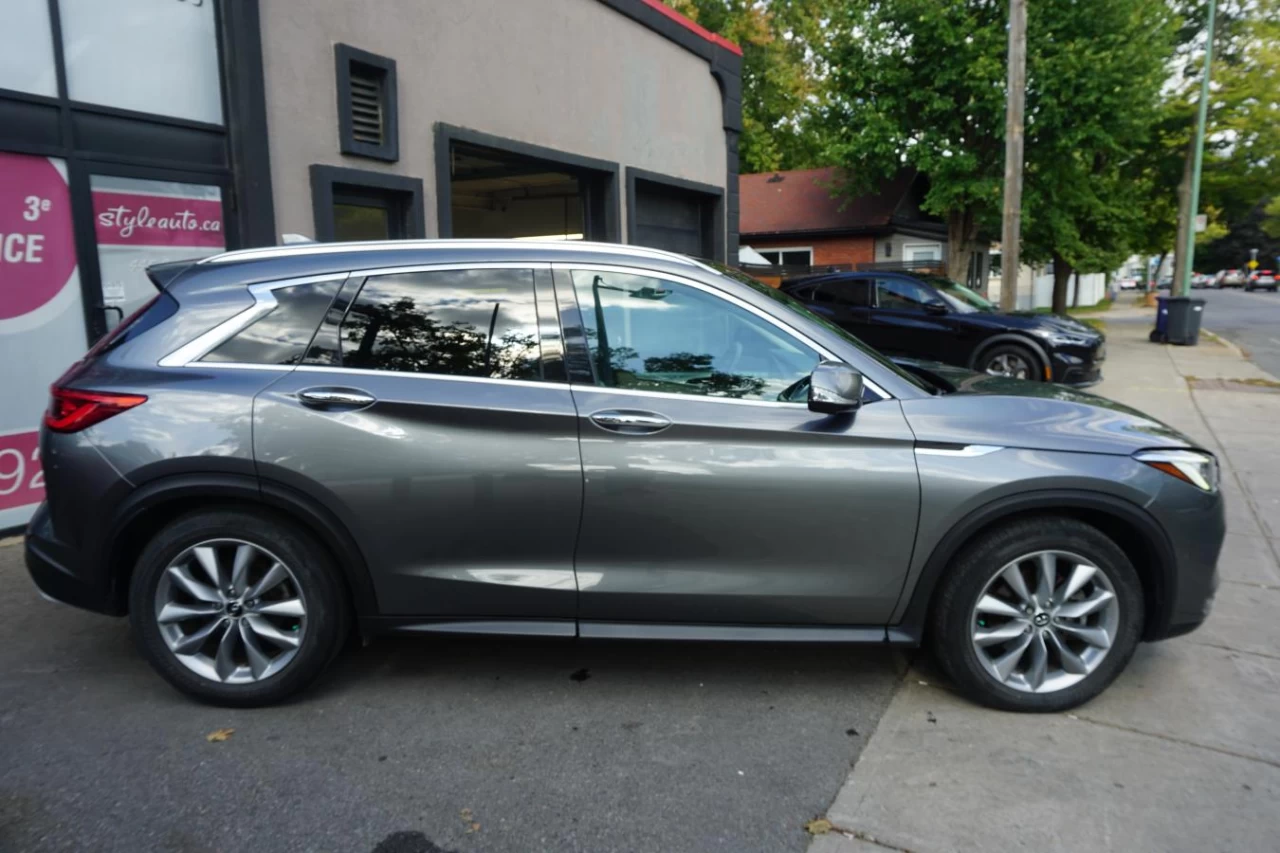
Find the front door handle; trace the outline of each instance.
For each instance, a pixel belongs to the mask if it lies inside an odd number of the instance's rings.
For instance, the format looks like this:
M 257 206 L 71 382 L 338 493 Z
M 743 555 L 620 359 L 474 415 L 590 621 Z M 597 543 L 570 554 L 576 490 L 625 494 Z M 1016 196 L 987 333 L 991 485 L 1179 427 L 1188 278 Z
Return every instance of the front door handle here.
M 297 393 L 297 397 L 302 404 L 310 408 L 325 410 L 333 410 L 337 409 L 348 410 L 365 408 L 375 403 L 376 398 L 358 389 L 338 387 L 318 387 L 302 390 Z
M 591 421 L 602 429 L 629 435 L 643 435 L 652 434 L 663 430 L 670 426 L 672 422 L 669 418 L 656 413 L 638 410 L 606 410 L 594 413 L 590 417 Z

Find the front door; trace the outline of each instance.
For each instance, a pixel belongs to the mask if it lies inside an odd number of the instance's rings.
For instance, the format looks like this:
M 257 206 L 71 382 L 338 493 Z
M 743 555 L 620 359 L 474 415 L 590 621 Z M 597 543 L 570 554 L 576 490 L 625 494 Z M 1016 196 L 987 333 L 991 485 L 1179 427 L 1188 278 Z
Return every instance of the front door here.
M 259 395 L 255 405 L 255 450 L 261 476 L 310 493 L 348 526 L 369 564 L 382 614 L 471 618 L 508 617 L 573 619 L 577 609 L 572 562 L 583 488 L 575 411 L 558 356 L 559 343 L 548 269 L 544 269 L 492 267 L 437 269 L 350 279 L 320 327 L 303 364 Z
M 953 362 L 956 342 L 956 333 L 950 321 L 948 306 L 931 288 L 910 279 L 889 276 L 875 279 L 875 307 L 871 313 L 873 323 L 865 342 L 887 354 L 906 356 L 919 359 Z
M 764 314 L 705 285 L 683 279 L 604 268 L 556 269 L 556 284 L 573 370 L 589 369 L 572 390 L 579 414 L 585 486 L 583 516 L 576 557 L 581 619 L 611 622 L 814 624 L 872 625 L 886 622 L 899 596 L 915 536 L 919 497 L 912 436 L 896 400 L 867 403 L 853 416 L 823 416 L 807 410 L 804 381 L 824 353 Z

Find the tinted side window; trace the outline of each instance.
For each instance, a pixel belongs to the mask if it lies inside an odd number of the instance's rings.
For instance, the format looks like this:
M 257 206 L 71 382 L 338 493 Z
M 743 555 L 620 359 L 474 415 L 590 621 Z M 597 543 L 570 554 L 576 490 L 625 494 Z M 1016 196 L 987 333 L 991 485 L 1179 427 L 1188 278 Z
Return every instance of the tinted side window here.
M 296 364 L 302 361 L 306 348 L 322 318 L 338 291 L 343 278 L 333 280 L 278 288 L 271 292 L 278 304 L 271 311 L 200 359 L 205 362 L 232 362 L 254 364 Z
M 466 269 L 369 277 L 340 324 L 339 337 L 342 365 L 348 367 L 418 373 L 529 380 L 542 379 L 537 317 L 532 270 L 502 269 Z
M 870 307 L 870 282 L 865 280 L 828 281 L 820 285 L 816 292 L 821 295 L 814 300 L 849 307 Z
M 904 279 L 880 279 L 876 281 L 879 307 L 888 309 L 912 311 L 924 311 L 924 305 L 939 303 L 938 297 L 926 287 L 918 283 Z
M 748 399 L 780 400 L 785 390 L 806 378 L 820 359 L 818 353 L 773 324 L 717 296 L 689 286 L 651 277 L 579 270 L 572 273 L 597 384 L 620 388 Z

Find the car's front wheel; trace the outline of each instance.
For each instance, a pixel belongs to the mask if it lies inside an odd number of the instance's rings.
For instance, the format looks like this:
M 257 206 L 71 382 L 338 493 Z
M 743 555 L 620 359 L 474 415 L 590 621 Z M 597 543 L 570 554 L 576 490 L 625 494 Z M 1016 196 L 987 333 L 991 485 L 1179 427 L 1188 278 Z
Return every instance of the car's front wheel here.
M 1028 348 L 1014 344 L 1000 344 L 982 353 L 978 361 L 978 370 L 987 374 L 1010 378 L 1035 380 L 1040 378 L 1040 372 L 1038 368 L 1038 360 Z
M 346 612 L 342 591 L 327 553 L 310 535 L 282 519 L 234 510 L 220 510 L 183 515 L 159 531 L 144 549 L 133 572 L 130 589 L 130 617 L 139 648 L 156 670 L 175 687 L 201 700 L 216 704 L 247 707 L 274 703 L 310 685 L 337 652 L 345 636 Z
M 1077 520 L 1063 517 L 1041 517 L 1016 521 L 986 534 L 964 550 L 940 585 L 932 616 L 932 637 L 935 654 L 946 674 L 971 698 L 985 705 L 1011 711 L 1055 712 L 1072 708 L 1097 696 L 1125 668 L 1141 636 L 1145 610 L 1139 577 L 1123 551 L 1100 530 Z

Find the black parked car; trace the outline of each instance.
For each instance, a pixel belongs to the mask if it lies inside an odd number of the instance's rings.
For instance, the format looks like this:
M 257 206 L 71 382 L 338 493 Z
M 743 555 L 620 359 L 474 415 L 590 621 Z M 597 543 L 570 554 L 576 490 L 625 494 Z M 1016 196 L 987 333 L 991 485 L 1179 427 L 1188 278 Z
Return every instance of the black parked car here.
M 873 347 L 889 355 L 937 361 L 1002 376 L 1086 386 L 1100 381 L 1106 340 L 1098 330 L 1066 316 L 1028 312 L 1002 312 L 976 292 L 946 278 L 926 274 L 887 272 L 854 272 L 809 277 L 783 283 L 782 289 Z

